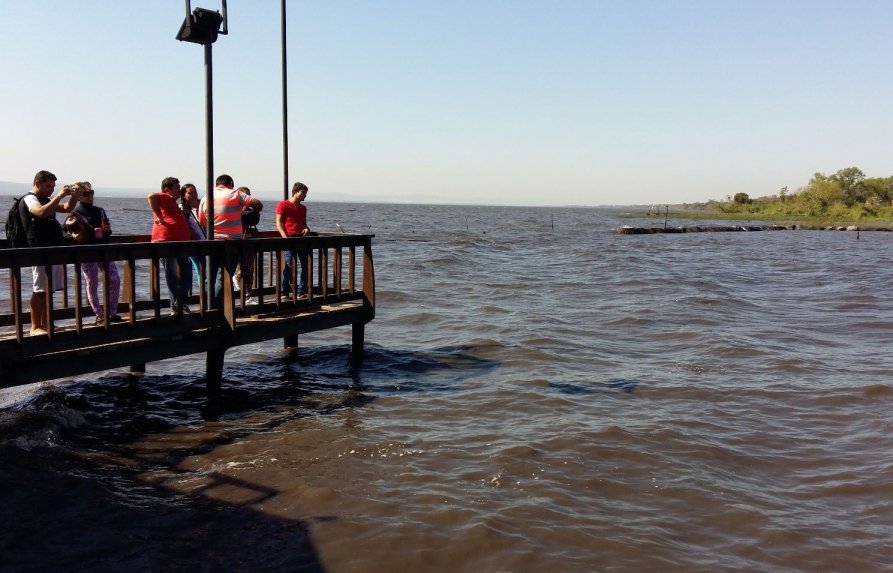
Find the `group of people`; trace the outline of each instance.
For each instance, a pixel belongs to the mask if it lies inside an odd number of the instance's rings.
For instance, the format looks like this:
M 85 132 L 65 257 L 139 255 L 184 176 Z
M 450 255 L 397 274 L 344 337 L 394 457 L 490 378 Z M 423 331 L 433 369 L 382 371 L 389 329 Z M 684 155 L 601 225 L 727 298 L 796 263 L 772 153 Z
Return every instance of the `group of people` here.
M 189 183 L 182 185 L 176 177 L 163 178 L 159 192 L 150 193 L 146 199 L 153 214 L 151 241 L 180 241 L 204 239 L 209 213 L 213 220 L 213 240 L 229 240 L 246 238 L 246 226 L 256 222 L 264 204 L 245 187 L 235 188 L 233 177 L 224 174 L 216 178 L 213 204 L 207 205 L 207 197 L 199 199 L 196 187 Z M 63 186 L 59 192 L 54 193 L 57 177 L 48 171 L 39 171 L 34 178 L 32 190 L 21 199 L 19 213 L 25 229 L 28 247 L 65 245 L 73 242 L 107 243 L 112 233 L 110 221 L 105 211 L 93 204 L 95 193 L 90 183 L 85 181 Z M 81 264 L 89 304 L 96 316 L 96 324 L 103 324 L 105 314 L 99 294 L 99 272 L 104 269 L 108 278 L 108 322 L 121 322 L 121 318 L 117 313 L 120 285 L 119 273 L 114 262 Z M 223 290 L 223 267 L 247 295 L 250 304 L 250 290 L 254 280 L 254 257 L 244 252 L 242 256 L 231 254 L 212 259 L 208 275 L 209 284 L 213 284 L 212 305 L 220 309 Z M 186 301 L 195 275 L 199 277 L 200 262 L 194 257 L 188 262 L 172 257 L 162 259 L 173 316 L 189 310 Z M 310 235 L 307 222 L 305 201 L 309 188 L 298 181 L 293 186 L 290 198 L 279 202 L 275 211 L 276 228 L 282 238 Z M 48 324 L 46 297 L 48 289 L 45 266 L 34 266 L 32 270 L 31 335 L 45 334 Z M 284 263 L 280 283 L 283 297 L 291 297 L 291 266 L 297 256 L 301 269 L 298 287 L 299 299 L 306 295 L 309 252 L 284 251 Z M 62 265 L 51 267 L 51 290 L 60 290 L 63 284 Z M 63 225 L 56 218 L 57 213 L 68 214 Z

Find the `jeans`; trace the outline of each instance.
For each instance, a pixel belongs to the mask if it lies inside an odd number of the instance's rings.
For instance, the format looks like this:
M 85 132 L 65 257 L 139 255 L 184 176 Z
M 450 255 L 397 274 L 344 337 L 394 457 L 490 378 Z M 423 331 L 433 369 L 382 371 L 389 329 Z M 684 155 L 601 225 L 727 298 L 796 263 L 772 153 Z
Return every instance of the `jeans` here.
M 171 307 L 176 308 L 179 300 L 185 305 L 187 295 L 192 282 L 192 268 L 188 261 L 184 261 L 182 268 L 178 264 L 178 259 L 175 257 L 161 259 L 165 272 L 165 277 L 170 296 Z
M 292 251 L 288 250 L 283 252 L 284 256 L 284 264 L 280 281 L 282 295 L 291 295 L 291 269 L 292 259 L 296 257 L 300 262 L 301 271 L 299 275 L 298 294 L 301 295 L 306 294 L 307 288 L 307 262 L 309 251 Z
M 209 277 L 209 282 L 214 282 L 213 307 L 218 309 L 222 309 L 223 277 L 223 273 L 221 267 L 221 261 L 213 257 Z M 229 272 L 230 276 L 234 275 L 236 267 L 240 259 L 239 252 L 235 249 L 227 249 L 223 257 L 223 265 Z

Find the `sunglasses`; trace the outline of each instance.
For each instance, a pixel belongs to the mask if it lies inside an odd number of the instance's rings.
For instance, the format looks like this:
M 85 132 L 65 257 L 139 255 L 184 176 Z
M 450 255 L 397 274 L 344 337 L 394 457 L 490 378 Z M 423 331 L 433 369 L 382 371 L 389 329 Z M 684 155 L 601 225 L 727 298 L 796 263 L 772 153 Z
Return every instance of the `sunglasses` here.
M 84 190 L 86 191 L 82 191 L 81 194 L 83 196 L 92 196 L 94 195 L 94 191 L 90 190 Z

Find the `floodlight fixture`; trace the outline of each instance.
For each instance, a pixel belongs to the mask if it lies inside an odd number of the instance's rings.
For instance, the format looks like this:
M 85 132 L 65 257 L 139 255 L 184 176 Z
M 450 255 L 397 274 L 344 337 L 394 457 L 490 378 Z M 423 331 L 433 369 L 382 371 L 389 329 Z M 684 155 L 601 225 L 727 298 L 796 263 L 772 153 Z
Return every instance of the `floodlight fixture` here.
M 202 8 L 191 9 L 191 0 L 186 0 L 186 16 L 176 36 L 177 40 L 207 45 L 215 42 L 219 34 L 228 35 L 226 0 L 222 0 L 222 11 L 215 11 Z

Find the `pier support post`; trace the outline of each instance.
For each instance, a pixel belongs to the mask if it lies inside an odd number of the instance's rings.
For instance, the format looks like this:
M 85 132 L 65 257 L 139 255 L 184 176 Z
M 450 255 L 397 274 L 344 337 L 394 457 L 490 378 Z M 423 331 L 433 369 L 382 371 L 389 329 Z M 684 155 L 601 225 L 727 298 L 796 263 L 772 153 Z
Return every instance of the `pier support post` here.
M 298 346 L 298 335 L 294 335 L 290 336 L 286 336 L 284 339 L 284 349 L 297 348 Z
M 146 363 L 140 363 L 136 364 L 132 364 L 130 367 L 130 370 L 125 380 L 130 384 L 135 384 L 139 382 L 143 377 L 145 373 L 146 367 Z
M 364 350 L 364 323 L 352 323 L 352 342 L 351 357 L 352 361 L 357 362 L 361 360 Z
M 206 382 L 208 398 L 213 399 L 219 397 L 221 388 L 222 376 L 225 350 L 224 346 L 208 350 L 206 360 Z

